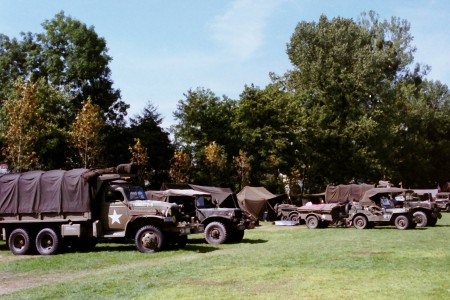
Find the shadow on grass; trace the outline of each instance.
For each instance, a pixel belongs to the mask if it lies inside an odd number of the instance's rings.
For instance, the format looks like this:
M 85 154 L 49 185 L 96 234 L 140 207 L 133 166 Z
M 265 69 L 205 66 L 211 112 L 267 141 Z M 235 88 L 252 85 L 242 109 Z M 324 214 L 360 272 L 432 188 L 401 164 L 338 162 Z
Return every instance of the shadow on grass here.
M 1 245 L 0 243 L 0 251 L 5 251 L 9 250 L 9 249 L 6 243 L 2 243 Z

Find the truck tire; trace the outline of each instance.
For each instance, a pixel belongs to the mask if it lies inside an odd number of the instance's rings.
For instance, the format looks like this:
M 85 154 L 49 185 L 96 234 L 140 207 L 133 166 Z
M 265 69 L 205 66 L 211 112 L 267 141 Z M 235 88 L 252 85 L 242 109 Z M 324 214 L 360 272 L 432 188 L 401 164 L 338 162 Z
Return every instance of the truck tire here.
M 297 212 L 293 212 L 289 214 L 289 220 L 294 222 L 298 223 L 300 222 L 300 218 L 298 213 Z
M 245 234 L 245 230 L 243 230 L 231 229 L 229 233 L 227 238 L 228 238 L 227 242 L 234 243 L 238 243 L 242 242 L 243 238 Z
M 9 236 L 8 241 L 8 246 L 11 252 L 15 255 L 22 255 L 27 254 L 30 250 L 32 242 L 31 241 L 29 233 L 26 230 L 21 228 L 16 228 L 18 229 L 13 230 Z
M 400 215 L 395 218 L 394 223 L 397 229 L 402 230 L 408 229 L 410 226 L 410 220 L 404 215 Z
M 41 230 L 40 230 L 36 237 L 36 248 L 39 254 L 44 255 L 50 255 L 55 254 L 58 250 L 60 241 L 58 236 L 57 234 L 53 229 L 49 228 L 45 228 Z
M 446 212 L 450 212 L 450 204 L 446 206 L 445 209 Z
M 315 229 L 319 227 L 320 226 L 320 222 L 317 216 L 311 215 L 307 217 L 305 221 L 306 225 L 309 229 Z
M 205 237 L 206 241 L 210 244 L 222 244 L 226 241 L 228 234 L 227 230 L 224 224 L 220 222 L 215 221 L 208 224 L 205 229 Z
M 428 222 L 427 226 L 428 226 L 432 227 L 436 225 L 438 218 L 436 217 L 431 217 Z
M 362 215 L 357 215 L 353 220 L 353 226 L 357 229 L 366 229 L 370 227 L 369 224 L 369 223 L 366 217 Z
M 162 249 L 163 245 L 164 239 L 162 232 L 156 227 L 152 225 L 146 225 L 138 230 L 135 236 L 135 243 L 138 250 L 143 253 L 153 253 L 158 251 Z
M 428 226 L 428 217 L 426 213 L 422 211 L 416 211 L 415 213 L 414 211 L 413 217 L 416 219 L 417 227 L 424 227 Z

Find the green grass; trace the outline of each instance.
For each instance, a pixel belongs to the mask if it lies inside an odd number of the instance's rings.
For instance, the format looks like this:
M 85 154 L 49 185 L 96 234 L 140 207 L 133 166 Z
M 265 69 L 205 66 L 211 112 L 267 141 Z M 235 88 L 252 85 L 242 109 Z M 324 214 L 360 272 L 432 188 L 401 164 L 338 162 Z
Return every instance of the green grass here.
M 164 251 L 154 254 L 140 254 L 132 244 L 100 244 L 92 253 L 67 253 L 51 256 L 14 256 L 7 250 L 4 241 L 0 242 L 0 293 L 3 287 L 15 286 L 16 288 L 0 295 L 2 299 L 205 299 L 385 299 L 450 299 L 450 214 L 445 214 L 436 227 L 403 231 L 390 227 L 378 227 L 366 230 L 357 230 L 353 228 L 334 228 L 310 230 L 303 226 L 277 226 L 263 222 L 261 227 L 246 232 L 243 243 L 212 246 L 204 243 L 201 235 L 190 236 L 191 243 L 184 249 Z

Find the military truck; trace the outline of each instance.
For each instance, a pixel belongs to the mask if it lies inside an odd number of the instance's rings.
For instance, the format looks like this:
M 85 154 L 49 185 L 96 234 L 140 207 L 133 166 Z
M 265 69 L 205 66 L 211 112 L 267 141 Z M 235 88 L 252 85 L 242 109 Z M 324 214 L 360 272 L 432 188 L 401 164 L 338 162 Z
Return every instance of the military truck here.
M 448 212 L 450 212 L 450 192 L 439 192 L 436 194 L 435 201 L 436 205 L 442 210 Z
M 137 167 L 132 164 L 124 164 L 113 168 L 92 170 L 84 169 L 41 171 L 33 171 L 21 173 L 11 173 L 0 176 L 0 238 L 6 241 L 12 254 L 20 255 L 36 251 L 42 255 L 54 254 L 63 247 L 72 247 L 79 250 L 88 250 L 93 248 L 99 240 L 110 239 L 132 239 L 139 251 L 144 253 L 158 251 L 171 244 L 183 247 L 186 243 L 188 234 L 204 230 L 204 226 L 194 219 L 187 221 L 180 220 L 179 206 L 175 204 L 148 200 L 142 187 L 135 186 Z
M 408 208 L 413 211 L 413 215 L 416 219 L 418 227 L 435 226 L 437 222 L 442 216 L 440 212 L 440 209 L 430 193 L 425 190 L 425 192 L 421 192 L 421 190 L 408 190 L 404 192 L 404 196 L 397 198 L 397 205 L 395 206 L 401 207 Z
M 241 242 L 245 233 L 245 229 L 253 228 L 251 220 L 246 219 L 241 209 L 237 208 L 226 208 L 218 207 L 218 203 L 214 201 L 209 193 L 204 192 L 191 189 L 169 189 L 161 191 L 146 191 L 148 199 L 157 199 L 172 203 L 177 203 L 182 209 L 184 216 L 184 221 L 196 217 L 205 227 L 205 239 L 210 244 L 220 244 L 228 242 Z

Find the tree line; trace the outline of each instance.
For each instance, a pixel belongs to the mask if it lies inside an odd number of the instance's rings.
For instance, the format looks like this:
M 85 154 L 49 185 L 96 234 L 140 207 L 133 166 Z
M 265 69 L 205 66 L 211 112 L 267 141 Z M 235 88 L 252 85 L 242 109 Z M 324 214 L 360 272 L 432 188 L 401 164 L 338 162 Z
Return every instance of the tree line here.
M 204 87 L 188 90 L 180 100 L 174 113 L 176 123 L 167 131 L 161 128 L 162 117 L 150 101 L 141 114 L 126 120 L 127 105 L 121 98 L 120 90 L 113 89 L 105 39 L 98 37 L 93 28 L 60 13 L 43 24 L 44 34 L 22 33 L 20 40 L 0 35 L 0 80 L 2 157 L 14 170 L 106 166 L 134 160 L 143 165 L 150 183 L 157 189 L 164 182 L 188 182 L 205 185 L 228 186 L 238 190 L 246 185 L 263 186 L 276 193 L 282 193 L 288 185 L 293 194 L 320 192 L 330 183 L 375 182 L 382 179 L 405 187 L 430 188 L 448 181 L 450 134 L 449 94 L 447 85 L 425 78 L 431 67 L 414 62 L 414 49 L 409 22 L 395 17 L 382 21 L 373 11 L 362 14 L 358 20 L 337 17 L 329 20 L 324 14 L 316 21 L 298 23 L 285 50 L 293 66 L 283 74 L 270 74 L 270 84 L 262 88 L 247 84 L 237 100 L 221 96 Z

